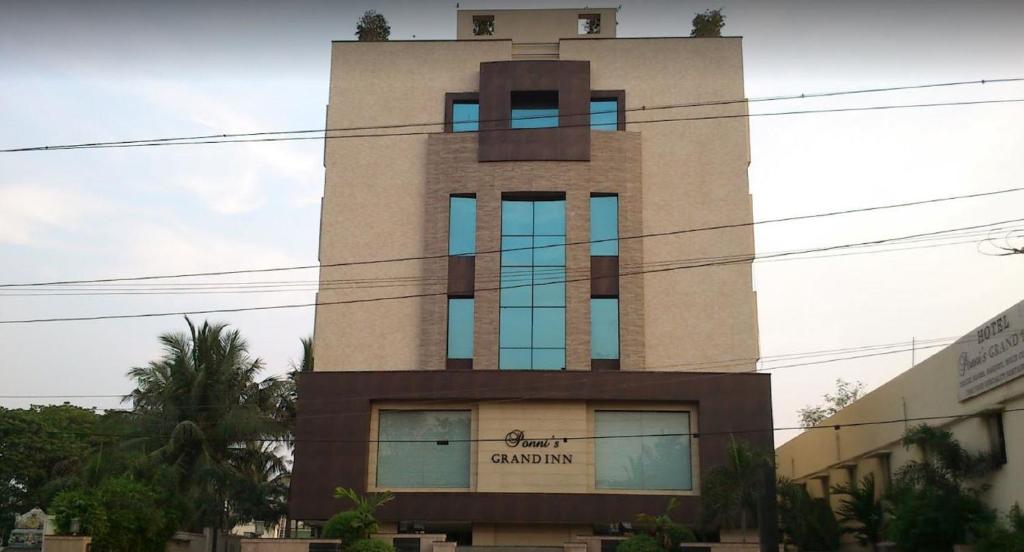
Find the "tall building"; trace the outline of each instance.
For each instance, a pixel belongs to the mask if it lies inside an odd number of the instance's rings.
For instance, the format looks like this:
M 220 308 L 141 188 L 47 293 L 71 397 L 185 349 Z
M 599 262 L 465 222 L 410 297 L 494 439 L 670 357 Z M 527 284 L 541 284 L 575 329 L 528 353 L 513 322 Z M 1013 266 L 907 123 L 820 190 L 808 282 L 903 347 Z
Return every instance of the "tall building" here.
M 680 497 L 679 520 L 696 524 L 702 474 L 722 463 L 731 434 L 771 450 L 770 376 L 752 373 L 759 355 L 756 302 L 750 262 L 754 247 L 748 178 L 749 148 L 740 38 L 616 38 L 616 10 L 589 9 L 457 11 L 457 40 L 333 43 L 320 249 L 321 271 L 314 344 L 315 370 L 301 379 L 291 507 L 293 518 L 316 523 L 346 507 L 331 494 L 338 485 L 364 492 L 391 490 L 398 497 L 379 513 L 389 530 L 441 532 L 466 545 L 558 544 L 580 536 L 612 532 L 641 512 L 662 513 L 670 497 Z M 740 227 L 694 232 L 682 230 L 739 223 Z

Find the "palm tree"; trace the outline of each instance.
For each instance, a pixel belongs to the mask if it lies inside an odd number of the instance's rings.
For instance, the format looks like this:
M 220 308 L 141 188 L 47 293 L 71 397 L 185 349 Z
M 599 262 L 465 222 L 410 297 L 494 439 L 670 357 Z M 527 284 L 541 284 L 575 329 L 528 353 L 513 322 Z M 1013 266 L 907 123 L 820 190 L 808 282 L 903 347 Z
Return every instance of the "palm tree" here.
M 284 387 L 283 382 L 273 378 L 256 380 L 263 367 L 262 360 L 249 356 L 247 344 L 237 330 L 228 330 L 225 325 L 205 323 L 197 327 L 186 317 L 189 332 L 164 334 L 159 338 L 164 348 L 163 357 L 143 367 L 132 368 L 128 375 L 136 382 L 136 389 L 123 399 L 132 404 L 137 426 L 135 445 L 148 455 L 152 462 L 169 466 L 175 471 L 179 491 L 193 507 L 188 527 L 196 531 L 205 527 L 228 528 L 229 494 L 232 484 L 242 478 L 242 469 L 253 443 L 282 436 L 287 429 L 275 416 Z
M 845 495 L 836 513 L 839 522 L 843 524 L 842 533 L 853 534 L 861 546 L 868 546 L 873 550 L 877 550 L 877 543 L 882 540 L 884 525 L 884 510 L 881 500 L 876 497 L 876 487 L 874 474 L 867 474 L 860 482 L 852 481 L 845 485 L 837 485 L 832 487 L 832 493 L 839 495 Z
M 738 522 L 745 543 L 748 518 L 756 519 L 757 500 L 760 493 L 764 491 L 764 482 L 765 467 L 770 465 L 771 461 L 769 454 L 759 450 L 746 441 L 738 441 L 731 435 L 731 441 L 727 449 L 727 462 L 710 470 L 704 480 L 702 505 L 706 515 L 728 527 Z

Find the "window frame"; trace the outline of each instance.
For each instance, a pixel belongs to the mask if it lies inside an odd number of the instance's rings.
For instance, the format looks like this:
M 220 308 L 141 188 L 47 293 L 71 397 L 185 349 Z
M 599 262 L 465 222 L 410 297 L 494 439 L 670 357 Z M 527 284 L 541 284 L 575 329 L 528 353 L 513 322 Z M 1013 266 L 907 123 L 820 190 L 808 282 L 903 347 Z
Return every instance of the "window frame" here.
M 506 264 L 508 257 L 504 252 L 499 255 L 499 272 L 504 273 L 505 269 L 529 269 L 531 286 L 521 288 L 530 290 L 529 306 L 519 305 L 509 305 L 505 303 L 503 290 L 499 290 L 498 311 L 498 369 L 512 371 L 563 371 L 567 369 L 568 341 L 566 328 L 568 312 L 567 305 L 566 284 L 562 282 L 562 305 L 537 305 L 536 296 L 537 268 L 544 270 L 541 275 L 557 273 L 560 268 L 564 276 L 567 265 L 566 246 L 562 245 L 562 261 L 560 265 L 536 264 L 536 249 L 530 249 L 530 265 Z M 564 192 L 527 192 L 525 193 L 504 193 L 501 198 L 499 228 L 502 250 L 506 239 L 515 238 L 528 238 L 535 248 L 537 238 L 561 238 L 562 243 L 566 242 L 568 227 L 568 205 Z M 535 346 L 536 314 L 542 310 L 560 310 L 562 326 L 562 347 Z M 530 324 L 528 330 L 530 347 L 502 346 L 503 315 L 508 308 L 510 316 L 515 311 L 527 311 Z M 530 205 L 532 215 L 530 235 L 513 232 L 506 235 L 505 224 L 505 202 L 518 202 Z M 537 233 L 536 222 L 536 205 L 544 202 L 561 202 L 562 234 Z M 561 368 L 535 368 L 537 351 L 562 351 Z M 502 354 L 505 351 L 521 353 L 526 350 L 530 357 L 529 367 L 503 367 Z M 558 283 L 558 279 L 553 279 L 551 283 Z
M 473 464 L 478 453 L 476 440 L 479 420 L 477 404 L 462 402 L 440 403 L 404 402 L 388 402 L 372 405 L 370 421 L 370 436 L 380 442 L 380 422 L 382 412 L 401 411 L 426 412 L 467 412 L 469 416 L 469 472 L 469 487 L 405 487 L 378 485 L 380 454 L 380 443 L 373 443 L 368 448 L 366 483 L 367 492 L 379 492 L 386 491 L 401 492 L 462 493 L 476 490 L 477 474 Z
M 454 133 L 454 104 L 459 103 L 476 103 L 479 107 L 479 92 L 450 92 L 445 94 L 444 121 L 444 133 Z M 478 116 L 478 131 L 461 131 L 457 134 L 475 134 L 479 132 L 480 121 Z
M 617 101 L 617 131 L 626 131 L 625 103 L 626 105 L 625 90 L 591 90 L 590 97 L 588 103 L 588 110 L 591 102 L 596 101 Z M 596 130 L 589 128 L 590 132 L 610 132 L 606 130 Z
M 597 414 L 601 412 L 634 413 L 688 413 L 689 427 L 689 448 L 690 490 L 630 489 L 602 487 L 597 486 L 597 471 L 598 467 L 597 448 L 598 439 L 594 439 L 591 451 L 593 460 L 591 468 L 589 489 L 593 492 L 608 494 L 700 496 L 702 472 L 700 463 L 699 414 L 696 404 L 685 403 L 631 403 L 597 402 L 591 404 L 589 410 L 589 426 L 591 435 L 597 436 Z

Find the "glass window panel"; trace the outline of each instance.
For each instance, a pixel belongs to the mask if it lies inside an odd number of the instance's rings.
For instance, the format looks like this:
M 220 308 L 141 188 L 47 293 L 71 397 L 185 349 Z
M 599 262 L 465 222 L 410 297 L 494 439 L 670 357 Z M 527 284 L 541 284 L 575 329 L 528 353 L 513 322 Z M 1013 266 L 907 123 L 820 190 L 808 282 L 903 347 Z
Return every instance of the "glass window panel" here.
M 508 307 L 530 307 L 532 304 L 532 269 L 525 267 L 501 267 L 501 280 L 500 305 Z
M 592 130 L 610 131 L 614 131 L 618 130 L 618 100 L 592 100 L 590 103 L 590 124 Z
M 471 255 L 475 253 L 476 220 L 476 198 L 470 197 L 450 197 L 449 255 Z
M 534 308 L 533 313 L 533 348 L 561 348 L 565 346 L 565 308 Z
M 382 487 L 405 488 L 468 488 L 470 475 L 470 413 L 466 411 L 381 411 L 379 415 L 379 436 L 377 466 L 377 484 Z M 449 440 L 447 445 L 436 444 L 437 440 Z M 421 442 L 398 442 L 394 441 L 425 441 Z
M 534 238 L 530 237 L 514 236 L 507 236 L 502 238 L 501 243 L 502 250 L 501 257 L 501 266 L 531 266 L 533 263 L 533 242 Z
M 534 238 L 534 257 L 533 264 L 536 266 L 555 266 L 560 267 L 565 266 L 565 236 L 538 236 Z
M 448 358 L 459 359 L 473 359 L 473 327 L 474 299 L 470 298 L 448 299 L 448 339 L 447 352 Z
M 499 368 L 507 370 L 527 370 L 531 369 L 531 349 L 525 348 L 514 349 L 506 348 L 501 348 L 499 358 Z
M 476 102 L 460 102 L 453 104 L 452 125 L 453 132 L 470 132 L 479 130 L 479 104 Z
M 614 298 L 593 298 L 591 302 L 591 358 L 598 359 L 619 359 L 619 300 Z
M 618 256 L 618 196 L 592 196 L 590 201 L 591 211 L 590 231 L 591 249 L 591 256 Z
M 548 267 L 535 268 L 533 292 L 533 301 L 534 306 L 565 306 L 565 280 L 566 276 L 564 268 L 555 269 Z
M 533 361 L 532 370 L 561 370 L 565 368 L 565 349 L 535 349 L 532 351 L 533 357 Z
M 536 235 L 546 235 L 563 236 L 566 234 L 565 215 L 565 200 L 552 200 L 550 201 L 538 201 L 534 203 L 534 226 L 533 233 Z
M 596 435 L 603 438 L 595 440 L 596 476 L 596 487 L 601 488 L 656 490 L 690 490 L 692 486 L 690 446 L 689 431 L 689 414 L 684 412 L 597 412 L 595 416 L 596 422 Z M 635 435 L 643 437 L 614 437 Z
M 559 127 L 559 111 L 556 106 L 555 108 L 515 108 L 511 110 L 511 115 L 510 128 L 518 129 Z
M 513 235 L 528 236 L 533 235 L 533 202 L 525 201 L 509 201 L 507 200 L 502 202 L 502 209 L 501 234 L 504 236 Z
M 500 313 L 499 346 L 504 348 L 531 347 L 531 309 L 527 308 L 511 308 L 501 307 Z

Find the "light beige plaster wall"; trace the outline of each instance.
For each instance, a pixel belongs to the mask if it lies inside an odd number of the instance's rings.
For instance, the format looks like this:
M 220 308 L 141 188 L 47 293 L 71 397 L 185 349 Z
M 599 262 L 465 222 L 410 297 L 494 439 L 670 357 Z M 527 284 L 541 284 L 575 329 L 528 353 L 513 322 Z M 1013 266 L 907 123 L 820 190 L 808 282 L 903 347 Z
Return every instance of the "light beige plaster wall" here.
M 588 526 L 558 525 L 542 525 L 496 524 L 473 524 L 473 546 L 551 546 L 572 541 L 578 536 L 592 535 L 592 528 Z
M 636 124 L 644 120 L 746 113 L 745 103 L 726 106 L 627 112 L 627 131 L 639 131 L 642 138 L 643 228 L 645 234 L 704 226 L 751 222 L 752 204 L 748 188 L 749 134 L 746 118 Z M 647 370 L 743 371 L 752 369 L 759 354 L 756 303 L 750 263 L 744 262 L 734 265 L 646 274 L 643 278 L 646 302 L 645 341 Z M 740 38 L 655 38 L 604 40 L 561 40 L 560 49 L 562 60 L 590 60 L 592 89 L 626 89 L 626 109 L 716 100 L 744 98 L 741 42 Z M 645 264 L 731 255 L 750 256 L 754 251 L 753 228 L 743 228 L 643 239 L 643 257 Z M 745 361 L 722 363 L 722 359 L 741 359 Z
M 616 10 L 612 8 L 581 8 L 575 9 L 507 10 L 458 10 L 457 15 L 457 40 L 478 40 L 511 39 L 518 43 L 553 43 L 562 38 L 578 37 L 587 39 L 602 38 L 614 38 L 616 33 Z M 591 35 L 578 35 L 578 18 L 579 14 L 601 14 L 601 32 Z M 493 36 L 474 36 L 473 31 L 473 16 L 493 14 L 495 23 Z
M 751 222 L 752 210 L 746 172 L 749 162 L 748 129 L 745 118 L 642 124 L 637 122 L 656 118 L 746 113 L 744 104 L 628 113 L 628 130 L 641 133 L 643 234 L 712 225 Z M 321 241 L 321 264 L 424 254 L 427 136 L 327 140 L 325 156 L 327 167 Z M 749 262 L 734 265 L 658 272 L 642 276 L 644 301 L 642 350 L 630 358 L 643 358 L 640 366 L 624 357 L 626 369 L 714 371 L 744 371 L 752 369 L 758 354 L 756 299 Z M 511 59 L 511 41 L 494 40 L 452 42 L 334 43 L 328 127 L 332 128 L 442 121 L 444 93 L 478 90 L 479 62 Z M 744 97 L 740 38 L 668 39 L 561 40 L 562 60 L 590 60 L 592 89 L 625 89 L 627 108 Z M 409 299 L 318 306 L 314 351 L 318 371 L 411 369 L 435 366 L 437 354 L 423 355 L 421 314 L 431 300 Z M 753 233 L 750 227 L 644 239 L 641 259 L 656 268 L 677 267 L 699 258 L 732 255 L 747 258 L 754 252 Z M 412 262 L 322 268 L 320 304 L 419 293 L 444 293 L 443 283 L 421 286 L 395 281 L 393 287 L 337 289 L 362 279 L 423 277 L 424 263 Z M 478 350 L 487 349 L 486 335 L 475 338 Z M 582 341 L 569 349 L 585 351 Z M 584 367 L 583 356 L 570 364 Z M 440 130 L 440 126 L 425 126 L 422 130 Z M 396 131 L 352 131 L 359 134 Z
M 427 135 L 382 138 L 331 139 L 326 141 L 326 176 L 321 229 L 320 260 L 322 265 L 370 259 L 418 256 L 423 254 L 424 203 Z M 333 129 L 424 122 L 443 123 L 445 93 L 478 90 L 480 62 L 510 59 L 510 41 L 445 42 L 417 41 L 380 43 L 340 42 L 333 43 L 328 127 Z M 317 371 L 415 369 L 419 356 L 419 299 L 406 299 L 352 304 L 322 305 L 317 308 L 314 350 Z M 436 291 L 437 287 L 426 289 L 396 281 L 394 287 L 337 289 L 345 284 L 330 281 L 422 276 L 423 267 L 416 261 L 369 265 L 321 268 L 319 304 Z M 363 135 L 399 132 L 442 131 L 442 124 L 419 127 L 338 133 Z
M 833 428 L 808 430 L 776 449 L 778 474 L 800 481 L 845 463 L 856 463 L 860 474 L 875 473 L 885 477 L 876 454 L 890 452 L 890 469 L 894 472 L 907 461 L 919 459 L 919 452 L 902 447 L 900 440 L 906 428 L 923 423 L 945 427 L 970 451 L 987 452 L 992 448 L 988 429 L 980 417 L 962 417 L 1002 409 L 1008 462 L 985 479 L 992 486 L 985 496 L 989 504 L 1005 512 L 1016 501 L 1024 502 L 1024 412 L 1014 412 L 1024 408 L 1024 378 L 1019 378 L 964 402 L 958 401 L 958 349 L 951 345 L 905 372 L 821 423 L 827 426 L 864 422 L 897 420 L 893 423 L 841 427 L 837 432 Z M 902 422 L 904 418 L 933 418 L 938 419 Z

